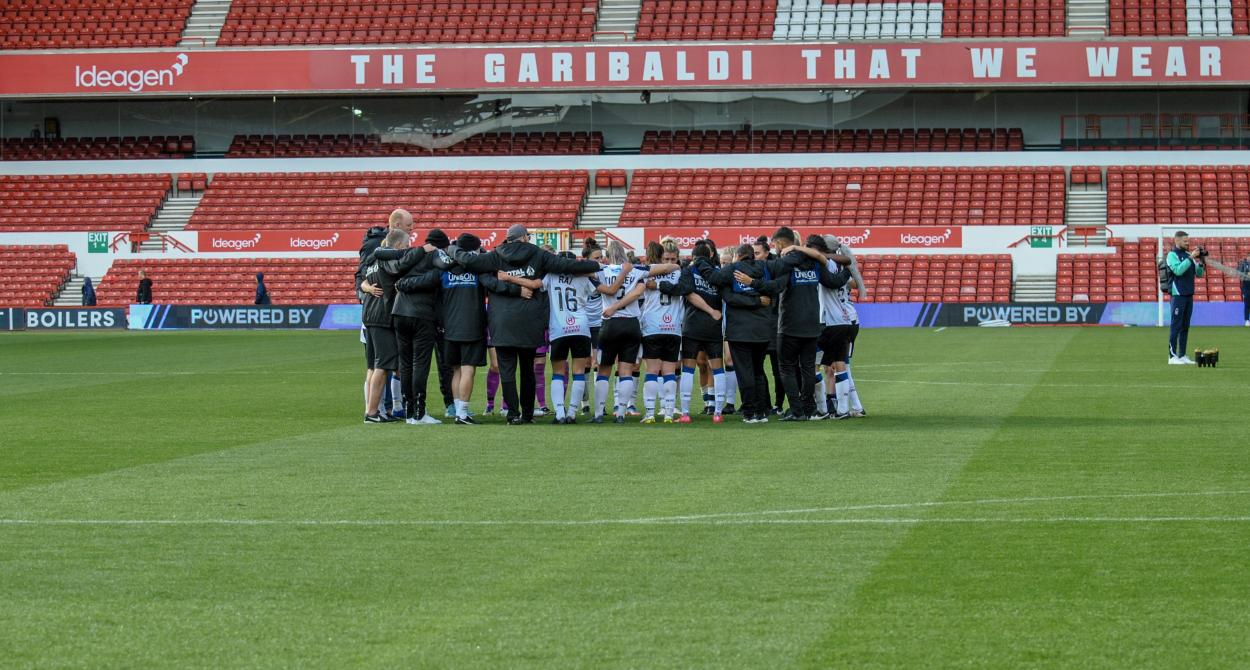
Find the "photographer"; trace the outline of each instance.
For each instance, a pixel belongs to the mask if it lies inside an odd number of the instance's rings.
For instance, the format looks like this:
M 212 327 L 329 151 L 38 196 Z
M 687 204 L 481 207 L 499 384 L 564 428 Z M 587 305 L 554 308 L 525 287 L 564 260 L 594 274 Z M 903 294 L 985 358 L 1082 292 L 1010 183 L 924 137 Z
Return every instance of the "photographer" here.
M 1197 364 L 1186 355 L 1187 340 L 1193 309 L 1193 298 L 1196 278 L 1205 275 L 1205 250 L 1201 247 L 1192 250 L 1188 234 L 1182 230 L 1174 234 L 1173 249 L 1167 254 L 1166 264 L 1171 274 L 1170 290 L 1171 298 L 1171 326 L 1169 342 L 1169 365 L 1187 365 Z

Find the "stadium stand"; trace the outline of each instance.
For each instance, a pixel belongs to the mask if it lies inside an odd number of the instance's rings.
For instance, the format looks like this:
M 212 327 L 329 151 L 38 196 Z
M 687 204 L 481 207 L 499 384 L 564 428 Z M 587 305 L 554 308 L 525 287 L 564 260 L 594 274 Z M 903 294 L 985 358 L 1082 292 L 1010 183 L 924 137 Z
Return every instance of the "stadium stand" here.
M 76 256 L 64 245 L 27 245 L 23 246 L 0 246 L 0 305 L 8 307 L 40 307 L 48 305 L 69 279 L 70 273 L 76 265 Z
M 925 152 L 944 151 L 1023 151 L 1024 145 L 1022 129 L 951 129 L 763 130 L 645 131 L 641 150 L 642 154 L 773 153 Z
M 733 169 L 635 170 L 620 223 L 627 226 L 670 225 L 727 226 L 748 223 L 767 226 L 784 224 L 807 225 L 1063 225 L 1066 181 L 1063 168 L 882 167 L 878 168 Z
M 1117 36 L 1178 36 L 1205 37 L 1243 35 L 1250 34 L 1247 22 L 1247 0 L 1111 0 L 1109 11 L 1109 34 Z
M 255 297 L 255 273 L 264 272 L 266 286 L 275 304 L 324 304 L 357 302 L 353 279 L 358 260 L 353 258 L 248 258 L 244 259 L 128 259 L 116 261 L 97 287 L 97 301 L 100 306 L 130 305 L 135 297 L 138 272 L 142 269 L 153 280 L 153 301 L 162 304 L 251 304 Z
M 89 175 L 16 175 L 0 176 L 0 232 L 108 231 L 113 232 L 140 232 L 148 225 L 171 186 L 171 176 L 153 174 Z
M 397 206 L 411 210 L 417 226 L 462 227 L 466 228 L 505 227 L 518 222 L 533 228 L 572 228 L 586 193 L 589 177 L 586 171 L 561 171 L 363 172 L 238 174 L 221 172 L 212 179 L 187 229 L 204 230 L 251 229 L 258 227 L 304 229 L 336 229 L 384 224 L 390 212 Z
M 0 146 L 0 160 L 12 161 L 145 159 L 172 159 L 193 157 L 195 149 L 194 139 L 190 136 L 147 136 L 141 137 L 93 137 L 43 139 L 27 138 L 7 138 Z
M 1056 301 L 1062 302 L 1155 301 L 1158 295 L 1158 275 L 1157 266 L 1159 249 L 1157 240 L 1145 238 L 1131 242 L 1111 237 L 1108 244 L 1116 248 L 1116 254 L 1059 254 L 1056 281 Z M 1204 277 L 1195 281 L 1195 299 L 1199 301 L 1237 301 L 1241 298 L 1239 279 L 1208 268 Z M 1233 261 L 1250 253 L 1250 238 L 1217 238 L 1201 239 L 1194 237 L 1191 242 L 1205 246 L 1213 257 Z
M 470 156 L 515 155 L 586 155 L 602 153 L 603 135 L 599 132 L 536 132 L 532 133 L 488 133 L 470 137 L 449 147 L 429 149 L 415 144 L 402 142 L 383 142 L 379 135 L 235 135 L 226 156 L 230 158 L 350 156 L 356 157 L 453 155 Z
M 1245 212 L 1250 211 L 1250 166 L 1200 166 L 1178 167 L 1152 166 L 1112 166 L 1107 171 L 1107 222 L 1111 227 L 1120 224 L 1233 224 L 1242 222 Z
M 771 39 L 788 41 L 850 39 L 934 39 L 944 37 L 1025 37 L 1066 35 L 1064 0 L 945 0 L 941 2 L 900 2 L 820 0 L 643 0 L 636 40 L 734 40 Z
M 168 47 L 177 45 L 195 0 L 27 0 L 5 2 L 0 11 L 0 49 L 63 49 L 153 47 Z
M 870 288 L 868 297 L 860 302 L 1010 302 L 1012 283 L 1012 260 L 1009 254 L 888 255 L 862 255 L 858 257 L 864 279 Z
M 224 46 L 258 46 L 304 44 L 392 44 L 425 43 L 563 42 L 591 41 L 597 15 L 597 0 L 466 0 L 430 2 L 405 2 L 401 0 L 379 0 L 365 3 L 343 2 L 288 3 L 280 0 L 234 0 L 227 16 L 218 44 Z

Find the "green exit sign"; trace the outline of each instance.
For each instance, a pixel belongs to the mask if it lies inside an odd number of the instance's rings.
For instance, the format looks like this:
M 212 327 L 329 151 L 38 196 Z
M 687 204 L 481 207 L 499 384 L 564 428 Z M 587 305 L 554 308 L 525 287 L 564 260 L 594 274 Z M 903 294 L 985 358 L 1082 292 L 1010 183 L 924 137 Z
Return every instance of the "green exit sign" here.
M 88 253 L 108 253 L 109 249 L 109 233 L 103 232 L 88 233 Z
M 1031 226 L 1030 231 L 1030 248 L 1052 248 L 1054 244 L 1053 227 L 1049 226 Z

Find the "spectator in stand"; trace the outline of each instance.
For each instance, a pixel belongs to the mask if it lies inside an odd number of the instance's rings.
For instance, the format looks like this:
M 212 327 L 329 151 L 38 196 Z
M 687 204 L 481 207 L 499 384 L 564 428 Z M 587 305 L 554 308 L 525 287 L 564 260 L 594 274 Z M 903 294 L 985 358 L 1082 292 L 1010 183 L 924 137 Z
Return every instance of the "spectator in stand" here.
M 91 277 L 86 277 L 82 289 L 82 306 L 96 306 L 97 302 L 96 294 Z
M 146 272 L 141 270 L 139 273 L 139 280 L 136 297 L 136 304 L 152 304 L 152 288 L 153 284 L 152 280 L 147 277 Z
M 256 275 L 256 291 L 254 304 L 259 305 L 268 305 L 273 303 L 264 283 L 264 274 L 259 272 Z
M 1238 264 L 1237 269 L 1241 276 L 1240 288 L 1243 301 L 1243 317 L 1245 326 L 1250 328 L 1250 252 L 1248 252 L 1245 258 Z

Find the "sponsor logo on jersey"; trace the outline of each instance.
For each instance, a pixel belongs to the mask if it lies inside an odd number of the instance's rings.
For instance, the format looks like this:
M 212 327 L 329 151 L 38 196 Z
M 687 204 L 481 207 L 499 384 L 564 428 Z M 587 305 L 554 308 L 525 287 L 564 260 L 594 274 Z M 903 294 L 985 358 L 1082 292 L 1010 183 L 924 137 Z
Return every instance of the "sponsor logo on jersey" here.
M 444 289 L 459 288 L 476 288 L 478 285 L 478 280 L 476 274 L 471 272 L 460 273 L 442 272 L 442 285 Z
M 818 272 L 815 270 L 806 270 L 794 269 L 792 273 L 792 283 L 799 285 L 809 285 L 818 283 Z

